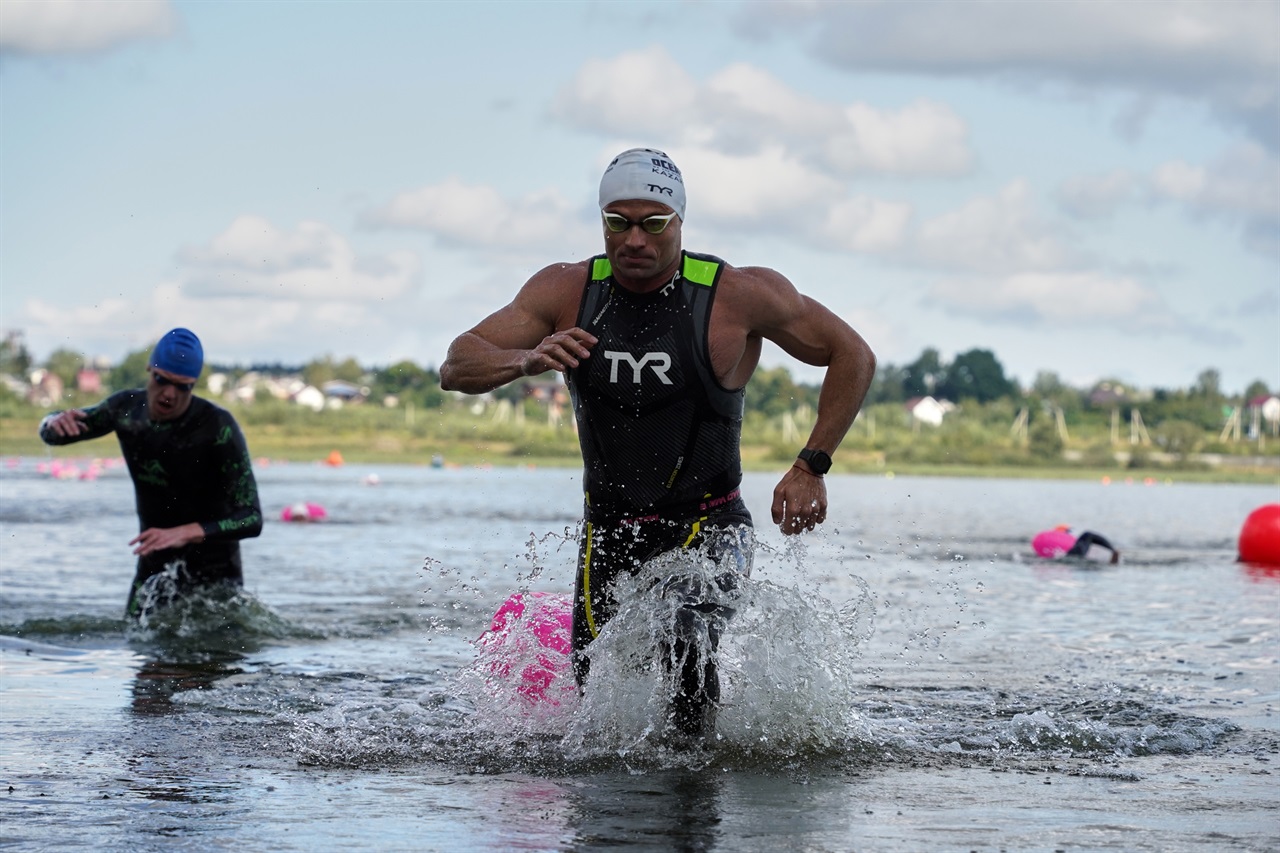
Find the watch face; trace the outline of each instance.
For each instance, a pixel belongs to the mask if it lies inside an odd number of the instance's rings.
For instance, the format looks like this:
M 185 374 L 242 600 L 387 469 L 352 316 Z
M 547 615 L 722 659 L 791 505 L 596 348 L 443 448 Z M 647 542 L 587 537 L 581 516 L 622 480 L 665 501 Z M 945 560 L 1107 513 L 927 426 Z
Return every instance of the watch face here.
M 800 452 L 799 457 L 804 459 L 811 469 L 818 475 L 823 475 L 829 471 L 832 461 L 829 455 L 821 450 L 806 450 Z

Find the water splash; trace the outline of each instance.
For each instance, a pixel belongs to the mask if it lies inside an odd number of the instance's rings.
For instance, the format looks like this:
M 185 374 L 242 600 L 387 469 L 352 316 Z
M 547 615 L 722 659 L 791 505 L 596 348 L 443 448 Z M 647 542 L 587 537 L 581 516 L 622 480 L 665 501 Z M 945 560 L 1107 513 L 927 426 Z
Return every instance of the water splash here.
M 529 619 L 508 626 L 520 641 L 503 650 L 504 666 L 496 670 L 482 640 L 473 643 L 474 659 L 438 680 L 410 684 L 345 680 L 317 699 L 318 710 L 289 713 L 291 751 L 302 761 L 318 765 L 381 766 L 398 763 L 439 762 L 483 772 L 519 770 L 556 775 L 620 766 L 637 773 L 676 767 L 801 768 L 819 765 L 1006 766 L 1047 769 L 1073 763 L 1078 771 L 1106 773 L 1117 757 L 1194 752 L 1218 748 L 1236 727 L 1163 709 L 1159 698 L 1130 689 L 1118 692 L 1107 686 L 1067 684 L 1030 691 L 955 682 L 952 673 L 921 666 L 897 671 L 897 683 L 876 683 L 877 677 L 894 675 L 862 657 L 875 628 L 875 600 L 865 581 L 847 574 L 842 581 L 851 598 L 833 603 L 805 573 L 806 550 L 789 542 L 783 550 L 758 549 L 756 574 L 795 579 L 791 582 L 752 576 L 728 591 L 715 584 L 716 563 L 698 551 L 669 553 L 616 582 L 616 614 L 589 648 L 590 677 L 579 692 L 567 665 L 550 666 Z M 676 576 L 699 582 L 719 610 L 734 612 L 718 626 L 719 702 L 714 731 L 704 742 L 682 739 L 673 732 L 671 709 L 679 663 L 671 659 L 680 601 L 664 592 Z M 552 673 L 545 685 L 555 701 L 531 701 L 520 675 L 530 667 Z M 710 653 L 705 636 L 694 652 Z
M 243 588 L 229 583 L 208 584 L 193 587 L 187 577 L 185 561 L 175 560 L 158 573 L 147 579 L 136 593 L 137 617 L 126 625 L 126 636 L 131 642 L 159 646 L 171 651 L 188 650 L 206 652 L 224 650 L 242 651 L 256 646 L 267 640 L 310 635 L 292 625 Z

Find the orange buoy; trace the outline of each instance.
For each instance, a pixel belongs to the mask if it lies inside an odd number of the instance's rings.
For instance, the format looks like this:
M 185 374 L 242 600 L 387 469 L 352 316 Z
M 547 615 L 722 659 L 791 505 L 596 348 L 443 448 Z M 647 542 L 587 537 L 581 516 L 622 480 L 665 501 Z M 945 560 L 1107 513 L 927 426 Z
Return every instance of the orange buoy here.
M 1240 532 L 1238 544 L 1238 556 L 1240 561 L 1254 563 L 1280 565 L 1280 504 L 1266 504 L 1254 510 L 1246 519 Z
M 328 465 L 334 467 L 341 467 L 344 463 L 343 457 L 339 451 L 335 449 L 328 456 L 325 462 Z

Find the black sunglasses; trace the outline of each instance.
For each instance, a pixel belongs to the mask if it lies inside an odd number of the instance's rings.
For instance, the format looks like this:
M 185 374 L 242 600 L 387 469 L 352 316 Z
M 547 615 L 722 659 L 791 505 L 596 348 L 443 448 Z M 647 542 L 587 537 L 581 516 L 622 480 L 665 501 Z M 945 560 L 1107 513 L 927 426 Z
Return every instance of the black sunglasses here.
M 195 386 L 196 382 L 177 382 L 153 371 L 151 375 L 158 387 L 172 386 L 183 392 L 192 392 Z

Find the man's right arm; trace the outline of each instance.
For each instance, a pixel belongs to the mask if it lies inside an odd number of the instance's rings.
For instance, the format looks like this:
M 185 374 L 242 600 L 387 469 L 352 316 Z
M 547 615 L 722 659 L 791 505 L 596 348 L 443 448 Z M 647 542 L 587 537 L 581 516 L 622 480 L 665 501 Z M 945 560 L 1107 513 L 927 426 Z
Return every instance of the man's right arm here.
M 594 337 L 573 326 L 585 276 L 585 265 L 579 264 L 549 266 L 529 280 L 511 303 L 492 314 L 475 327 L 454 340 L 440 369 L 441 388 L 472 394 L 484 393 L 525 376 L 537 375 L 552 369 L 563 372 L 588 356 L 596 341 Z
M 73 409 L 51 413 L 44 418 L 38 428 L 39 437 L 47 444 L 57 446 L 100 437 L 110 433 L 114 428 L 114 419 L 107 401 L 87 409 Z

